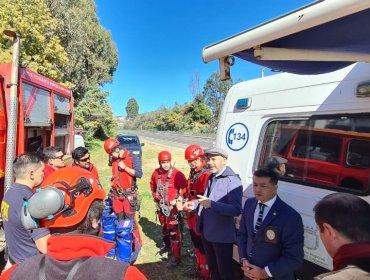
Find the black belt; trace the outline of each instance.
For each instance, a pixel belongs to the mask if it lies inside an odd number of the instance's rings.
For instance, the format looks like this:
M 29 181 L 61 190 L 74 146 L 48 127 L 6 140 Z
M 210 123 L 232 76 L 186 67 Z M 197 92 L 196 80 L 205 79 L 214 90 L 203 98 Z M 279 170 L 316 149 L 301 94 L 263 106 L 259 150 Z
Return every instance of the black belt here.
M 111 193 L 115 194 L 116 195 L 121 196 L 130 195 L 134 193 L 135 192 L 133 192 L 131 187 L 125 188 L 121 188 L 122 187 L 118 188 L 113 188 L 111 189 Z

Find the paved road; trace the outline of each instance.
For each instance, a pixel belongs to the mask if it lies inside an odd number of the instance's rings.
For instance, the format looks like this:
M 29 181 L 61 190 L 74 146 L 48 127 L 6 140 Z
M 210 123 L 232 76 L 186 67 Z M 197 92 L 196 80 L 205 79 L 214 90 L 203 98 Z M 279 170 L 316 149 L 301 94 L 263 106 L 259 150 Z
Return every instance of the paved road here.
M 189 135 L 185 135 L 168 132 L 163 132 L 141 131 L 140 130 L 134 131 L 129 131 L 125 130 L 120 133 L 124 133 L 137 134 L 140 138 L 142 143 L 146 140 L 155 143 L 163 145 L 167 145 L 181 148 L 185 148 L 191 144 L 198 144 L 205 149 L 213 147 L 213 144 L 216 138 L 210 137 L 197 136 Z

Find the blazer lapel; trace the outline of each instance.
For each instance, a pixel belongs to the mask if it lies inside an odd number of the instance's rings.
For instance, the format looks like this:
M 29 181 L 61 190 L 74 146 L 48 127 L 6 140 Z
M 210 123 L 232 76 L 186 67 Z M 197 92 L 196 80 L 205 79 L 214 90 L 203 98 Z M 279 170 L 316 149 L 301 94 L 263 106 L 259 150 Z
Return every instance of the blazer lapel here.
M 253 236 L 254 230 L 254 212 L 257 206 L 257 200 L 255 199 L 250 203 L 249 208 L 250 215 L 247 215 L 247 226 L 248 236 Z

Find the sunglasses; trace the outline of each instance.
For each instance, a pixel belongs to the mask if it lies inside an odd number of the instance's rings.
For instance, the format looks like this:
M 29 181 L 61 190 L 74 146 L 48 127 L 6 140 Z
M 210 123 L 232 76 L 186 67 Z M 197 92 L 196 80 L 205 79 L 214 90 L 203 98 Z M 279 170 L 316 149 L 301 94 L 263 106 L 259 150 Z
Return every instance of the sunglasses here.
M 85 162 L 90 161 L 90 156 L 89 156 L 86 158 L 77 160 L 80 162 Z

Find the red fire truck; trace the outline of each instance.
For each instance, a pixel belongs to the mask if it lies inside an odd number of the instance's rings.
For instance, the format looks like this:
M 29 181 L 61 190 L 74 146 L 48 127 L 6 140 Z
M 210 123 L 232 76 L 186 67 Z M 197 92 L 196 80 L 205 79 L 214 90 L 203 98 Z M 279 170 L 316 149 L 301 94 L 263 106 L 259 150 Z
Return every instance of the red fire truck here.
M 65 152 L 69 152 L 73 144 L 73 112 L 72 94 L 70 90 L 63 86 L 27 68 L 19 68 L 18 96 L 17 131 L 15 141 L 16 155 L 29 151 L 36 152 L 46 146 L 55 145 L 63 147 Z M 6 135 L 8 119 L 8 112 L 7 108 L 8 102 L 9 88 L 11 68 L 11 64 L 0 64 L 0 87 L 1 91 L 0 100 L 0 176 L 3 179 L 5 171 L 6 145 Z M 1 186 L 3 186 L 3 181 L 2 179 Z
M 13 64 L 0 64 L 0 190 L 0 198 L 2 199 L 5 190 L 10 187 L 13 179 L 11 166 L 15 156 L 28 151 L 35 152 L 41 151 L 45 147 L 52 145 L 61 146 L 65 153 L 69 153 L 74 147 L 74 138 L 73 99 L 71 90 L 64 86 L 52 80 L 29 69 L 22 67 L 18 67 L 18 60 L 19 37 L 14 33 L 14 39 Z
M 11 187 L 13 180 L 12 164 L 15 157 L 20 154 L 28 151 L 33 152 L 39 152 L 45 147 L 52 145 L 61 146 L 65 153 L 69 153 L 74 147 L 74 137 L 73 98 L 71 90 L 56 82 L 25 67 L 19 67 L 19 54 L 20 38 L 18 34 L 9 30 L 5 30 L 3 34 L 14 39 L 12 64 L 0 64 L 0 201 L 1 203 L 5 191 Z M 2 227 L 0 227 L 0 254 L 2 259 L 6 245 Z

